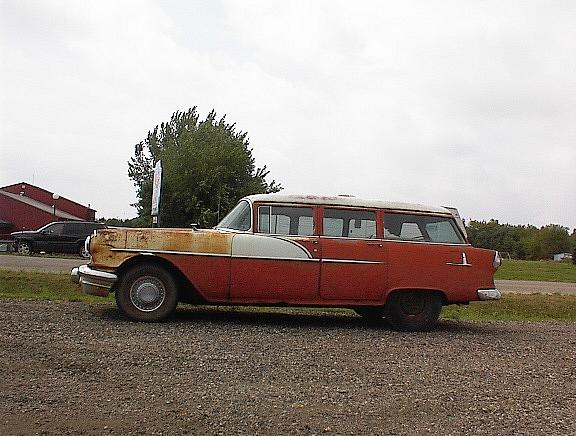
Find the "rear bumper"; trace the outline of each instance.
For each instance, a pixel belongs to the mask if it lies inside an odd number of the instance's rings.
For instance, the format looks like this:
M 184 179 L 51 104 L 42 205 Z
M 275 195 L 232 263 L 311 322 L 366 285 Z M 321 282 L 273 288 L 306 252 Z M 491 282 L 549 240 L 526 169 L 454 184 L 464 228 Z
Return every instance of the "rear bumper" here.
M 81 265 L 80 267 L 71 269 L 71 278 L 72 282 L 80 284 L 83 292 L 87 294 L 105 297 L 109 294 L 111 288 L 117 279 L 117 275 L 110 273 L 93 269 L 86 265 Z
M 494 288 L 495 289 L 481 289 L 477 290 L 477 294 L 479 299 L 482 300 L 498 300 L 501 298 L 501 294 L 498 290 Z

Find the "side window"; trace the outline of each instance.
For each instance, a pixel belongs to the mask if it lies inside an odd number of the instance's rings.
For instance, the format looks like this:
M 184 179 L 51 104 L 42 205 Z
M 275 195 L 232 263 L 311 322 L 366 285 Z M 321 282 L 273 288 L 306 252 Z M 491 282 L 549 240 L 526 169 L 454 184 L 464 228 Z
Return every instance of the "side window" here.
M 314 231 L 313 218 L 313 209 L 309 207 L 268 206 L 260 206 L 258 209 L 258 231 L 261 233 L 287 235 L 298 235 L 307 236 L 312 235 Z
M 426 230 L 432 242 L 460 243 L 463 242 L 461 237 L 454 227 L 454 224 L 452 220 L 445 220 L 443 221 L 431 222 L 426 224 Z
M 66 234 L 71 235 L 81 235 L 85 233 L 86 232 L 85 225 L 86 224 L 80 223 L 67 223 L 66 226 L 65 230 Z
M 63 235 L 64 223 L 56 223 L 52 225 L 45 229 L 46 232 L 53 235 Z
M 368 238 L 372 238 L 376 237 L 376 218 L 375 211 L 339 209 L 325 208 L 323 219 L 323 235 L 335 237 Z
M 441 243 L 465 243 L 452 217 L 404 214 L 396 213 L 386 213 L 384 219 L 384 235 L 385 239 L 394 240 L 434 242 Z

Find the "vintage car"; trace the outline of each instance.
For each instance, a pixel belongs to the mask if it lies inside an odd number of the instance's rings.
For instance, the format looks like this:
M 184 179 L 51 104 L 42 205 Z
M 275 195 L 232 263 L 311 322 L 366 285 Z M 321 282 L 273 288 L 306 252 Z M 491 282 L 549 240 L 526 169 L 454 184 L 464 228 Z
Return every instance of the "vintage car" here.
M 501 261 L 497 251 L 472 247 L 467 241 L 464 227 L 455 209 L 402 203 L 367 200 L 346 196 L 331 197 L 261 194 L 246 197 L 213 229 L 150 229 L 114 228 L 99 230 L 86 240 L 86 247 L 91 255 L 91 263 L 72 270 L 72 280 L 80 284 L 85 293 L 103 296 L 114 291 L 118 308 L 131 319 L 142 321 L 158 321 L 170 316 L 179 301 L 196 304 L 227 305 L 283 305 L 351 308 L 366 319 L 385 318 L 393 328 L 401 330 L 429 330 L 435 325 L 443 305 L 467 303 L 474 300 L 495 300 L 501 297 L 494 285 L 493 276 Z

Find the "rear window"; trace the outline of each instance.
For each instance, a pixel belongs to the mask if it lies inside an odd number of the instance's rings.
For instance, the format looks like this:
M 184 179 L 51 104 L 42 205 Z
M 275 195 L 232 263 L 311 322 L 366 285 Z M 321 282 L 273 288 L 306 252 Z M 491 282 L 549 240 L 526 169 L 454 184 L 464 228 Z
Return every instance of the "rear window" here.
M 419 215 L 392 213 L 386 213 L 384 219 L 384 238 L 390 240 L 396 240 L 422 242 L 445 243 L 459 244 L 465 242 L 453 218 L 452 217 Z

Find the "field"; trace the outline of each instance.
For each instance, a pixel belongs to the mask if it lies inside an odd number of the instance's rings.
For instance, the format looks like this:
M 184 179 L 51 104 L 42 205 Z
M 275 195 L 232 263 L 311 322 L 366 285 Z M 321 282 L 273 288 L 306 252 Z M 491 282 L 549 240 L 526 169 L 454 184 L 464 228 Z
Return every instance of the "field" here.
M 504 260 L 502 265 L 498 270 L 495 276 L 496 280 L 514 280 L 543 281 L 576 283 L 576 265 L 565 262 L 541 261 Z
M 530 321 L 553 320 L 576 320 L 576 296 L 562 295 L 520 294 L 504 294 L 502 300 L 494 302 L 474 302 L 466 306 L 448 306 L 444 308 L 441 317 L 445 319 L 462 320 L 526 320 Z M 106 298 L 95 297 L 81 293 L 79 286 L 70 282 L 68 274 L 50 274 L 46 273 L 18 272 L 0 270 L 0 299 L 35 300 L 42 300 L 112 304 L 114 300 L 113 294 Z M 219 308 L 211 306 L 187 309 L 205 312 L 218 312 L 225 311 L 232 312 L 301 313 L 316 312 L 320 309 L 300 308 L 263 308 L 249 307 Z M 345 309 L 329 309 L 329 311 L 352 315 L 352 311 Z

